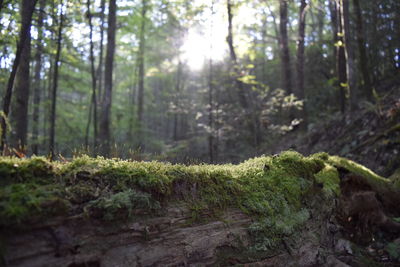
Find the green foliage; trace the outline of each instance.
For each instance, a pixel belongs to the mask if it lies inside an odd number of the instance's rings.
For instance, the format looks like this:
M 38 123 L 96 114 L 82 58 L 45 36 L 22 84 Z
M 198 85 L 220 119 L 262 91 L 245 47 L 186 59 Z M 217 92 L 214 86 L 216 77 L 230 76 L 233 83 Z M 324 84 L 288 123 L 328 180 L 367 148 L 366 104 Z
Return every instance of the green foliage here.
M 33 220 L 48 218 L 60 214 L 67 216 L 85 213 L 90 217 L 108 221 L 132 219 L 137 215 L 152 214 L 170 201 L 179 201 L 185 203 L 191 211 L 193 223 L 216 218 L 227 208 L 239 208 L 254 219 L 249 229 L 254 242 L 252 249 L 259 251 L 277 248 L 280 239 L 293 236 L 309 218 L 313 204 L 308 200 L 316 195 L 332 198 L 339 194 L 339 173 L 337 168 L 347 168 L 354 173 L 378 181 L 387 181 L 362 166 L 342 158 L 332 157 L 325 153 L 320 153 L 305 157 L 294 151 L 289 151 L 273 156 L 266 156 L 250 159 L 238 165 L 186 165 L 155 162 L 146 162 L 128 161 L 117 159 L 93 158 L 86 156 L 78 157 L 67 163 L 56 162 L 50 163 L 41 158 L 23 159 L 1 158 L 2 174 L 14 183 L 0 189 L 0 226 L 20 225 Z M 53 183 L 44 183 L 34 175 L 40 175 Z M 20 183 L 28 179 L 33 182 Z
M 355 162 L 348 159 L 336 156 L 330 156 L 328 160 L 328 163 L 337 168 L 341 168 L 346 170 L 351 173 L 358 175 L 365 178 L 368 183 L 374 188 L 382 188 L 380 189 L 387 188 L 389 191 L 389 186 L 390 188 L 392 182 L 390 180 L 380 176 L 375 173 L 369 169 Z
M 151 195 L 144 193 L 140 193 L 130 189 L 111 195 L 107 197 L 102 197 L 98 199 L 91 201 L 86 207 L 86 211 L 91 217 L 103 219 L 107 221 L 130 218 L 133 216 L 133 212 L 138 210 L 142 210 L 147 212 L 156 210 L 160 208 L 160 203 L 151 198 Z
M 338 196 L 340 193 L 340 187 L 339 185 L 340 181 L 339 174 L 337 170 L 337 169 L 330 165 L 326 165 L 324 169 L 323 169 L 315 175 L 315 178 L 318 183 L 322 183 L 323 185 L 323 189 L 329 196 L 333 193 Z
M 265 217 L 257 222 L 253 223 L 249 228 L 250 234 L 255 238 L 255 244 L 253 248 L 258 251 L 263 251 L 272 250 L 280 246 L 283 239 L 290 236 L 296 232 L 300 226 L 302 226 L 310 217 L 309 211 L 306 209 L 302 209 L 296 212 L 287 208 L 283 213 L 278 216 Z
M 49 179 L 54 178 L 55 170 L 55 165 L 50 163 L 46 158 L 42 157 L 33 157 L 30 159 L 22 159 L 7 157 L 0 157 L 0 184 L 4 185 L 17 182 L 33 182 L 31 181 L 46 183 L 50 182 Z
M 64 200 L 60 197 L 61 193 L 61 189 L 57 186 L 45 185 L 47 186 L 41 186 L 31 183 L 25 184 L 13 184 L 0 189 L 0 225 L 12 227 L 26 223 L 30 223 L 43 217 L 49 216 L 49 217 L 61 214 L 65 214 L 69 208 L 68 202 Z

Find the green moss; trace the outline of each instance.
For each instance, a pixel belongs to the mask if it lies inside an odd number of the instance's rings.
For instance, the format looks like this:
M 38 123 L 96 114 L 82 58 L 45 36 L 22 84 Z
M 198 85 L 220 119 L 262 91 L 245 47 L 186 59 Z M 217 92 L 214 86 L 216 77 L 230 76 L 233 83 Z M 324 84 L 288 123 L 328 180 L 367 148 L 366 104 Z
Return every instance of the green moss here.
M 0 157 L 0 185 L 4 186 L 5 185 L 18 182 L 32 182 L 49 183 L 51 178 L 55 178 L 55 164 L 51 164 L 46 158 L 42 157 L 33 157 L 29 159 L 22 159 L 10 157 Z
M 249 229 L 254 242 L 252 248 L 257 251 L 270 250 L 279 245 L 279 240 L 294 235 L 309 219 L 312 206 L 308 200 L 318 194 L 331 198 L 339 193 L 339 167 L 363 176 L 378 183 L 388 183 L 386 179 L 380 177 L 361 166 L 341 158 L 331 157 L 324 152 L 307 157 L 293 151 L 288 151 L 272 157 L 264 156 L 248 160 L 238 165 L 196 165 L 188 166 L 156 162 L 140 162 L 115 159 L 93 158 L 86 156 L 78 157 L 67 163 L 54 162 L 50 163 L 42 158 L 35 158 L 22 160 L 11 158 L 0 158 L 0 174 L 7 185 L 0 190 L 0 226 L 8 226 L 13 224 L 22 224 L 36 218 L 47 218 L 58 214 L 73 215 L 85 212 L 91 217 L 103 220 L 122 220 L 131 218 L 138 214 L 155 211 L 172 201 L 185 202 L 191 211 L 193 222 L 198 222 L 205 218 L 213 219 L 228 207 L 239 208 L 252 217 L 254 222 Z M 59 208 L 57 203 L 63 203 Z M 44 208 L 47 204 L 51 208 Z
M 134 211 L 140 210 L 146 213 L 156 210 L 160 208 L 160 203 L 152 199 L 150 195 L 145 193 L 140 193 L 130 189 L 106 197 L 102 197 L 98 199 L 92 201 L 87 205 L 85 210 L 91 218 L 92 217 L 102 219 L 109 221 L 114 221 L 112 220 L 131 218 Z
M 61 189 L 57 186 L 50 185 L 41 186 L 31 183 L 26 184 L 13 184 L 0 189 L 0 225 L 5 226 L 15 226 L 34 221 L 47 216 L 51 217 L 61 214 L 65 214 L 68 210 L 69 207 L 68 202 L 61 198 Z
M 400 194 L 400 183 L 395 183 L 391 180 L 380 176 L 364 166 L 357 163 L 348 159 L 336 156 L 330 156 L 327 162 L 333 166 L 338 169 L 344 169 L 353 174 L 363 177 L 364 181 L 372 187 L 375 191 L 384 193 L 393 194 Z
M 330 165 L 326 164 L 325 168 L 316 174 L 315 173 L 315 178 L 318 183 L 322 183 L 323 185 L 323 190 L 330 196 L 333 192 L 337 197 L 340 193 L 340 188 L 339 184 L 340 182 L 339 173 L 337 169 Z

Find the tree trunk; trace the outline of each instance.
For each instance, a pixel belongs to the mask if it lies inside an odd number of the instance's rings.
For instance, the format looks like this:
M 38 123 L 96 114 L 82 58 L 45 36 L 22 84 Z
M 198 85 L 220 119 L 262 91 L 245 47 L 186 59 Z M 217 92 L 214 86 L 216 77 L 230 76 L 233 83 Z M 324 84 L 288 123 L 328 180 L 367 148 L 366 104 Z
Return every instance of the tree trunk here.
M 40 0 L 39 5 L 40 5 L 37 28 L 38 34 L 37 45 L 35 57 L 35 68 L 34 83 L 33 100 L 32 131 L 32 153 L 38 156 L 39 147 L 39 143 L 38 139 L 39 135 L 40 111 L 41 96 L 43 89 L 41 82 L 42 57 L 43 49 L 43 44 L 42 46 L 43 38 L 43 28 L 44 16 L 46 0 Z
M 107 36 L 107 48 L 105 62 L 104 87 L 103 101 L 102 102 L 103 107 L 101 116 L 100 121 L 100 125 L 99 138 L 102 143 L 101 151 L 104 156 L 109 156 L 110 152 L 110 118 L 111 114 L 112 94 L 112 87 L 113 83 L 112 79 L 113 75 L 113 66 L 115 47 L 116 23 L 116 0 L 110 0 L 109 5 L 108 23 Z
M 288 4 L 287 0 L 279 0 L 280 8 L 280 22 L 279 26 L 280 34 L 280 38 L 281 60 L 281 69 L 282 75 L 281 79 L 282 83 L 282 87 L 286 92 L 289 96 L 292 92 L 291 76 L 290 59 L 290 55 L 288 43 L 287 25 L 288 21 Z
M 144 124 L 143 121 L 144 94 L 144 71 L 145 67 L 144 65 L 145 43 L 145 35 L 147 4 L 147 0 L 142 0 L 141 19 L 140 34 L 139 39 L 138 62 L 138 107 L 137 114 L 139 130 L 138 134 L 139 144 L 140 147 L 143 151 L 143 132 L 142 134 Z
M 354 110 L 357 103 L 356 90 L 356 78 L 354 70 L 355 70 L 353 43 L 352 41 L 350 28 L 349 3 L 350 0 L 343 0 L 343 18 L 344 32 L 346 63 L 347 63 L 346 68 L 347 72 L 348 88 L 350 96 L 350 111 Z
M 337 49 L 336 45 L 338 40 L 338 24 L 337 11 L 336 0 L 329 0 L 329 5 L 331 24 L 332 33 L 333 53 L 333 63 L 332 67 L 333 71 L 333 77 L 337 77 L 336 71 L 337 59 Z
M 336 44 L 337 50 L 337 68 L 338 80 L 339 96 L 340 110 L 343 115 L 345 113 L 346 103 L 346 90 L 348 86 L 347 79 L 346 60 L 345 49 L 344 28 L 343 21 L 344 23 L 343 15 L 344 17 L 343 10 L 343 0 L 337 0 L 336 5 L 337 3 L 336 11 L 337 9 L 338 27 L 338 40 Z
M 50 158 L 53 160 L 55 157 L 55 140 L 56 108 L 57 98 L 58 80 L 58 76 L 60 60 L 61 55 L 62 43 L 62 33 L 65 14 L 61 11 L 60 15 L 58 28 L 57 47 L 56 55 L 54 63 L 54 69 L 51 99 L 51 103 L 50 126 L 50 135 L 49 150 Z M 64 3 L 62 2 L 61 10 L 63 9 Z
M 31 46 L 31 36 L 30 29 L 27 33 L 22 52 L 21 57 L 20 63 L 17 70 L 14 87 L 13 89 L 15 93 L 15 100 L 12 104 L 11 108 L 10 119 L 11 124 L 14 125 L 15 132 L 14 130 L 11 136 L 11 146 L 19 150 L 24 151 L 26 150 L 27 133 L 28 121 L 28 111 L 30 87 L 30 68 Z M 21 17 L 26 16 L 27 12 L 30 12 L 30 6 L 31 4 L 24 1 L 21 2 L 22 5 L 20 11 Z
M 231 0 L 227 0 L 228 25 L 228 33 L 227 40 L 229 48 L 230 53 L 230 57 L 233 67 L 235 75 L 235 81 L 237 88 L 238 95 L 240 104 L 243 109 L 247 110 L 248 106 L 247 100 L 246 98 L 244 85 L 242 81 L 238 80 L 238 74 L 239 68 L 236 54 L 233 41 L 233 29 L 232 31 L 233 25 L 233 20 L 232 5 Z
M 179 60 L 178 64 L 176 80 L 175 93 L 176 91 L 176 97 L 175 102 L 176 100 L 176 106 L 180 105 L 179 104 L 179 97 L 181 89 L 182 64 L 180 58 L 177 60 Z M 179 137 L 178 124 L 179 117 L 176 111 L 174 115 L 173 134 L 173 139 L 174 141 L 178 141 L 180 136 Z
M 209 129 L 208 143 L 209 149 L 209 155 L 210 163 L 214 163 L 214 131 L 214 120 L 213 115 L 214 109 L 213 96 L 214 92 L 213 77 L 213 68 L 212 53 L 213 47 L 212 42 L 210 42 L 210 46 L 209 65 L 208 86 L 209 113 L 208 123 Z M 212 22 L 212 17 L 211 20 L 211 33 L 213 25 Z M 213 7 L 212 5 L 211 12 L 213 16 Z M 210 36 L 210 40 L 212 40 L 212 36 Z
M 359 55 L 360 57 L 359 61 L 362 77 L 363 75 L 363 92 L 365 96 L 368 100 L 372 100 L 373 90 L 369 73 L 368 68 L 369 65 L 365 47 L 365 40 L 363 30 L 363 22 L 360 4 L 359 0 L 353 0 L 354 6 L 354 11 L 356 19 L 356 33 L 358 44 Z
M 128 143 L 135 147 L 134 138 L 135 114 L 136 110 L 135 108 L 137 94 L 138 70 L 138 63 L 137 60 L 134 66 L 134 72 L 132 75 L 132 80 L 130 94 L 130 102 L 129 115 L 129 119 L 127 137 Z
M 101 0 L 101 14 L 100 33 L 100 48 L 99 61 L 97 69 L 98 97 L 98 103 L 101 102 L 102 98 L 103 80 L 103 61 L 104 33 L 104 25 L 105 15 L 104 17 L 105 9 L 105 0 Z
M 233 10 L 232 12 L 233 5 L 231 0 L 227 0 L 228 27 L 228 31 L 227 42 L 229 47 L 230 53 L 231 64 L 232 64 L 236 87 L 239 100 L 241 107 L 244 111 L 244 117 L 246 126 L 249 130 L 251 137 L 254 141 L 252 145 L 257 148 L 260 140 L 259 135 L 257 124 L 258 117 L 255 111 L 255 105 L 250 107 L 249 104 L 248 96 L 246 93 L 246 88 L 244 83 L 237 78 L 240 78 L 240 68 L 237 60 L 237 56 L 235 51 L 233 39 Z
M 19 36 L 19 41 L 17 47 L 16 55 L 13 64 L 11 73 L 8 80 L 4 99 L 3 100 L 3 109 L 1 117 L 1 133 L 0 148 L 3 153 L 6 140 L 7 126 L 7 118 L 9 114 L 10 107 L 12 95 L 12 91 L 14 84 L 14 82 L 17 72 L 22 56 L 23 51 L 25 46 L 25 42 L 30 42 L 30 30 L 34 8 L 38 0 L 22 0 L 21 4 L 21 13 L 22 21 Z
M 98 132 L 97 127 L 97 107 L 96 84 L 96 77 L 95 62 L 94 53 L 93 34 L 92 15 L 90 11 L 90 0 L 87 0 L 87 12 L 90 31 L 89 35 L 90 43 L 90 59 L 91 63 L 92 93 L 91 104 L 92 108 L 89 111 L 88 128 L 87 126 L 88 129 L 90 124 L 91 118 L 92 109 L 93 111 L 93 130 L 94 128 L 93 143 L 94 151 L 96 150 L 97 146 L 97 136 Z M 89 131 L 87 131 L 86 136 L 86 146 L 88 149 L 88 141 Z
M 301 114 L 301 119 L 303 120 L 301 129 L 306 130 L 307 128 L 307 117 L 305 97 L 304 86 L 304 61 L 305 33 L 306 23 L 305 25 L 306 17 L 306 12 L 307 4 L 306 0 L 301 0 L 299 12 L 299 21 L 298 36 L 297 59 L 297 66 L 296 64 L 297 72 L 297 93 L 296 95 L 298 99 L 303 100 L 303 108 Z

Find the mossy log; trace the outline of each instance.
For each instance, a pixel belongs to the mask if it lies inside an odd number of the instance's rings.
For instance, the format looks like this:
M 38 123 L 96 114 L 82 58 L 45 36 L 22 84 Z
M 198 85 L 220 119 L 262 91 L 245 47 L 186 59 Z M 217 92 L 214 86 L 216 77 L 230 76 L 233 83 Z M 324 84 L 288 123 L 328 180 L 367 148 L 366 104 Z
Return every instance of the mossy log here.
M 0 158 L 0 218 L 3 265 L 11 266 L 220 266 L 251 264 L 262 266 L 327 266 L 345 264 L 354 265 L 364 261 L 379 262 L 385 259 L 365 254 L 363 249 L 380 236 L 387 244 L 400 233 L 399 217 L 400 191 L 399 184 L 377 175 L 368 169 L 349 160 L 324 153 L 320 153 L 305 157 L 293 150 L 274 156 L 265 156 L 251 159 L 238 165 L 174 165 L 170 163 L 125 161 L 117 159 L 92 158 L 85 156 L 76 158 L 69 162 L 51 162 L 39 157 L 28 159 Z M 346 241 L 353 246 L 351 255 L 347 249 L 337 248 Z M 394 255 L 384 251 L 390 261 L 396 260 Z

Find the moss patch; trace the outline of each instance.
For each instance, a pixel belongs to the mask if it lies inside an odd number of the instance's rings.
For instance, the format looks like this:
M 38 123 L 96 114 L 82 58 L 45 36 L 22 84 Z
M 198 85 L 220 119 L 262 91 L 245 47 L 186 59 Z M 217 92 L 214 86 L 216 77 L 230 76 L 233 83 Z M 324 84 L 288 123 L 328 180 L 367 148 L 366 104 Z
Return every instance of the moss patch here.
M 352 172 L 365 176 L 374 183 L 387 183 L 386 179 L 380 177 L 362 166 L 338 157 L 330 157 L 326 152 L 305 157 L 295 151 L 288 151 L 276 156 L 265 156 L 251 159 L 237 165 L 195 165 L 189 166 L 157 162 L 140 162 L 115 159 L 93 158 L 83 156 L 66 163 L 57 162 L 51 163 L 43 158 L 21 159 L 11 158 L 0 158 L 0 172 L 3 178 L 2 183 L 7 185 L 0 189 L 0 226 L 22 225 L 31 221 L 42 220 L 58 215 L 70 215 L 85 214 L 92 218 L 109 221 L 132 218 L 141 212 L 150 213 L 158 210 L 172 201 L 184 201 L 193 213 L 193 221 L 200 221 L 206 216 L 215 217 L 228 207 L 238 208 L 254 218 L 254 223 L 248 228 L 254 242 L 252 248 L 256 251 L 264 251 L 279 246 L 278 240 L 291 236 L 307 222 L 312 206 L 307 200 L 318 194 L 333 198 L 340 193 L 338 168 L 345 168 Z

